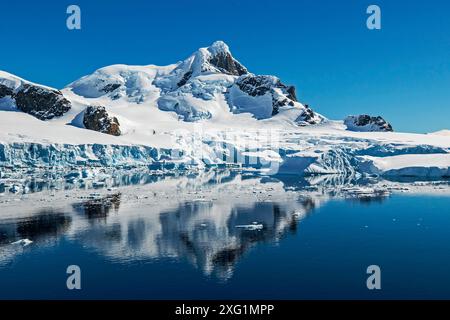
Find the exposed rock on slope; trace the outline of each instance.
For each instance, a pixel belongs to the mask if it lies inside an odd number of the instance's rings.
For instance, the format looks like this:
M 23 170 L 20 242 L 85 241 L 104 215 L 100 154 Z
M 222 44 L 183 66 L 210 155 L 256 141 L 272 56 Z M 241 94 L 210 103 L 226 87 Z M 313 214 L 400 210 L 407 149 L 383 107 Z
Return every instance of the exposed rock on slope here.
M 107 112 L 103 106 L 89 106 L 86 110 L 84 114 L 83 123 L 87 129 L 96 131 L 116 136 L 120 136 L 121 134 L 120 125 L 116 117 L 110 117 Z
M 10 96 L 10 97 L 14 95 L 14 93 L 12 89 L 4 85 L 0 84 L 0 99 L 5 97 Z
M 304 106 L 297 102 L 295 87 L 286 85 L 281 82 L 279 78 L 267 75 L 261 75 L 245 74 L 237 79 L 235 83 L 229 90 L 229 100 L 234 112 L 238 113 L 245 112 L 250 112 L 258 119 L 266 119 L 278 114 L 283 107 L 294 107 L 303 110 L 296 122 L 304 122 L 312 124 L 320 122 L 321 118 L 314 113 L 307 105 Z
M 357 116 L 349 116 L 345 118 L 344 123 L 350 131 L 354 131 L 375 132 L 377 131 L 382 132 L 392 132 L 393 130 L 392 126 L 380 116 L 375 117 L 367 115 L 359 115 Z
M 0 100 L 6 97 L 10 99 L 9 103 L 14 105 L 9 108 L 17 107 L 20 110 L 29 114 L 41 120 L 48 120 L 53 118 L 62 116 L 71 109 L 71 102 L 64 97 L 62 93 L 58 90 L 38 85 L 36 85 L 4 72 L 0 72 Z
M 48 120 L 53 118 L 62 116 L 71 109 L 71 102 L 65 98 L 59 90 L 50 90 L 42 87 L 26 84 L 24 84 L 21 90 L 16 93 L 14 97 L 18 108 L 27 113 L 32 115 L 41 120 Z

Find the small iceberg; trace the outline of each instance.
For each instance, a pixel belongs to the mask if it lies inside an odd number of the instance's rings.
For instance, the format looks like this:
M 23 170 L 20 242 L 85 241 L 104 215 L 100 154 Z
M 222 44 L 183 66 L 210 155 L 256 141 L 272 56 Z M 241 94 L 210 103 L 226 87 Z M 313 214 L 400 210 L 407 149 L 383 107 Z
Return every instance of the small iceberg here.
M 34 242 L 28 239 L 22 239 L 12 243 L 14 245 L 22 245 L 24 247 L 29 245 Z
M 251 223 L 253 224 L 243 225 L 238 225 L 234 227 L 239 228 L 241 228 L 247 230 L 262 230 L 264 226 L 262 225 L 264 224 L 259 224 L 256 222 Z

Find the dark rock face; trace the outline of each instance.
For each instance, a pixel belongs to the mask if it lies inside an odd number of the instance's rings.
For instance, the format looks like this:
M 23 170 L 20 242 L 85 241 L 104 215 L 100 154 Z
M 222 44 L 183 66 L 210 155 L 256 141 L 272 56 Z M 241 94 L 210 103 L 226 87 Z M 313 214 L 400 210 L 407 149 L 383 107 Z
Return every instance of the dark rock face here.
M 289 105 L 290 106 L 294 106 L 294 102 L 293 101 L 286 98 L 287 99 L 276 99 L 276 98 L 272 96 L 272 103 L 273 107 L 272 116 L 278 114 L 279 110 L 279 108 L 285 106 Z
M 258 75 L 251 75 L 249 74 L 238 79 L 236 83 L 240 90 L 252 96 L 259 96 L 264 95 L 268 92 L 276 88 L 280 89 L 289 101 L 287 102 L 297 102 L 296 91 L 294 86 L 288 86 L 284 84 L 277 78 L 272 76 Z
M 273 77 L 267 76 L 263 76 L 247 75 L 249 76 L 242 77 L 237 80 L 236 83 L 240 90 L 244 92 L 253 97 L 257 96 L 261 96 L 272 90 L 272 88 L 277 88 L 281 86 L 281 82 L 277 79 Z
M 264 96 L 265 95 L 270 95 L 272 103 L 272 110 L 271 115 L 273 116 L 279 113 L 281 107 L 295 107 L 297 101 L 296 91 L 294 86 L 288 86 L 282 83 L 277 77 L 265 75 L 260 75 L 246 74 L 237 79 L 235 84 L 239 89 L 241 91 L 252 97 Z M 317 116 L 309 106 L 305 104 L 305 108 L 302 114 L 295 120 L 299 124 L 315 124 L 321 121 L 319 116 Z M 234 105 L 239 107 L 239 103 Z
M 14 94 L 13 90 L 8 87 L 4 85 L 0 84 L 0 99 L 5 97 L 7 96 L 11 96 L 11 98 Z
M 249 74 L 241 77 L 235 82 L 239 89 L 252 97 L 261 96 L 271 92 L 273 109 L 272 116 L 278 113 L 280 107 L 287 106 L 294 106 L 294 102 L 297 102 L 295 87 L 285 85 L 277 78 L 272 76 L 258 75 L 253 75 Z
M 180 81 L 177 83 L 178 87 L 180 87 L 186 84 L 187 82 L 191 77 L 193 72 L 191 71 L 189 71 L 185 73 Z
M 214 66 L 218 69 L 225 73 L 233 75 L 238 76 L 248 73 L 247 69 L 241 64 L 236 60 L 235 60 L 229 52 L 220 52 L 211 57 L 209 63 Z
M 71 109 L 71 102 L 65 98 L 60 91 L 45 88 L 28 84 L 24 84 L 17 93 L 12 96 L 15 99 L 17 107 L 22 111 L 27 113 L 41 120 L 48 120 L 56 117 L 60 117 Z
M 292 100 L 292 101 L 296 101 L 297 102 L 296 90 L 294 86 L 288 86 L 286 90 L 288 94 L 288 98 Z
M 349 116 L 344 120 L 344 124 L 347 126 L 348 130 L 355 131 L 370 131 L 377 132 L 375 131 L 384 132 L 392 132 L 393 130 L 392 126 L 380 116 L 359 115 L 357 116 Z
M 84 115 L 83 122 L 85 128 L 103 133 L 112 135 L 117 136 L 121 136 L 120 125 L 116 117 L 110 117 L 107 112 L 103 106 L 89 106 L 86 110 Z
M 24 84 L 15 91 L 10 87 L 0 84 L 0 99 L 6 97 L 10 97 L 15 100 L 17 108 L 41 120 L 48 120 L 62 115 L 71 109 L 71 104 L 69 100 L 65 99 L 60 91 L 29 84 Z
M 108 84 L 99 91 L 101 91 L 107 93 L 109 93 L 115 90 L 121 86 L 120 84 L 116 83 L 112 83 Z
M 316 119 L 316 115 L 312 109 L 310 108 L 308 104 L 305 104 L 305 110 L 303 114 L 301 116 L 301 120 L 305 122 L 310 124 L 314 124 L 317 123 Z

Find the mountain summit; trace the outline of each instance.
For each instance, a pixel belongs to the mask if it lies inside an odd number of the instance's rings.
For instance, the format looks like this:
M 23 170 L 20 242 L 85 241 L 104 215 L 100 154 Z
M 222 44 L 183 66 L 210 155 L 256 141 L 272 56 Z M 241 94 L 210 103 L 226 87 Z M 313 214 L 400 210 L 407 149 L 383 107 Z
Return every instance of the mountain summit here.
M 184 85 L 192 78 L 205 74 L 218 73 L 239 76 L 248 73 L 248 69 L 233 57 L 227 44 L 222 41 L 216 41 L 211 46 L 199 49 L 189 57 L 183 61 L 171 72 L 169 76 L 172 80 L 172 85 L 171 89 L 175 89 Z
M 193 65 L 200 65 L 200 73 L 209 72 L 220 72 L 232 75 L 239 76 L 248 73 L 247 69 L 238 61 L 233 57 L 229 49 L 228 45 L 221 41 L 215 41 L 210 47 L 204 48 L 199 49 L 196 53 L 194 58 Z
M 222 41 L 217 41 L 208 47 L 200 48 L 187 58 L 175 64 L 163 67 L 151 65 L 147 66 L 137 66 L 115 65 L 99 69 L 92 74 L 84 77 L 69 85 L 64 91 L 67 96 L 72 96 L 75 100 L 86 99 L 99 99 L 98 104 L 105 106 L 107 112 L 111 105 L 121 104 L 124 108 L 130 104 L 140 104 L 151 108 L 155 107 L 161 111 L 170 112 L 179 120 L 190 122 L 209 119 L 214 120 L 228 119 L 233 114 L 249 114 L 257 120 L 279 118 L 295 124 L 305 125 L 320 123 L 324 118 L 317 114 L 313 110 L 299 102 L 294 87 L 286 85 L 274 76 L 262 75 L 254 75 L 233 56 L 227 44 Z M 154 110 L 152 122 L 157 118 Z M 120 109 L 117 117 L 121 123 L 126 121 L 120 121 Z M 86 101 L 86 105 L 91 105 L 93 101 Z

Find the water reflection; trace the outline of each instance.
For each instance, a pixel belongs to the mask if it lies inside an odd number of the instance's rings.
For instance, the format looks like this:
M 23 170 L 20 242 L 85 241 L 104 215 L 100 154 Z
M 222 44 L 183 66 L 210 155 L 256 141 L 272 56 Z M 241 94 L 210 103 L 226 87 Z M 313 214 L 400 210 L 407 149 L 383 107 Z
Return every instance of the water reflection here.
M 0 261 L 9 261 L 14 258 L 10 248 L 17 254 L 22 252 L 13 242 L 22 239 L 30 239 L 33 243 L 30 248 L 37 249 L 43 245 L 49 245 L 62 237 L 78 243 L 98 253 L 112 261 L 126 263 L 156 259 L 175 259 L 181 261 L 187 261 L 207 275 L 226 280 L 232 276 L 236 264 L 251 248 L 259 243 L 274 243 L 290 233 L 298 232 L 297 221 L 315 208 L 315 200 L 309 197 L 292 196 L 289 200 L 261 199 L 262 190 L 277 190 L 277 195 L 286 193 L 281 182 L 276 180 L 262 184 L 260 177 L 241 175 L 229 172 L 186 177 L 187 180 L 170 180 L 162 191 L 149 189 L 147 194 L 153 197 L 158 194 L 170 193 L 171 188 L 176 188 L 200 197 L 202 193 L 220 192 L 228 186 L 235 191 L 236 178 L 250 196 L 241 198 L 242 194 L 237 194 L 224 200 L 218 197 L 207 199 L 191 199 L 183 201 L 165 201 L 159 198 L 143 203 L 127 203 L 120 192 L 111 193 L 102 197 L 96 194 L 67 206 L 64 212 L 55 211 L 51 209 L 39 210 L 26 217 L 16 219 L 0 220 Z
M 33 239 L 34 248 L 38 246 L 42 247 L 55 245 L 59 238 L 68 232 L 71 226 L 72 221 L 72 217 L 64 213 L 59 212 L 55 212 L 51 210 L 39 211 L 34 215 L 24 219 L 0 221 L 0 269 L 3 265 L 12 261 L 19 254 L 26 252 L 30 249 L 14 242 L 25 239 Z
M 54 212 L 50 211 L 37 212 L 35 216 L 29 217 L 25 219 L 21 219 L 0 224 L 0 244 L 8 244 L 13 241 L 21 239 L 33 239 L 33 241 L 38 243 L 43 242 L 47 242 L 58 239 L 58 237 L 64 234 L 71 227 L 72 218 L 64 213 Z
M 205 274 L 209 275 L 213 274 L 219 278 L 225 279 L 231 276 L 235 265 L 239 260 L 250 248 L 258 243 L 271 243 L 276 242 L 288 233 L 297 232 L 297 223 L 300 216 L 301 209 L 310 210 L 299 202 L 295 202 L 295 206 L 287 206 L 274 202 L 265 202 L 246 205 L 239 204 L 189 203 L 181 205 L 174 211 L 162 212 L 160 216 L 161 231 L 158 237 L 159 251 L 185 257 L 194 265 L 203 270 Z
M 101 198 L 95 198 L 81 203 L 73 204 L 74 210 L 80 213 L 85 215 L 87 219 L 91 221 L 95 221 L 101 219 L 105 220 L 105 219 L 109 214 L 111 210 L 117 213 L 120 208 L 121 198 L 121 194 L 117 193 Z
M 30 214 L 19 218 L 0 219 L 0 265 L 13 261 L 16 256 L 46 246 L 56 246 L 59 240 L 63 238 L 98 254 L 112 262 L 125 264 L 140 261 L 151 261 L 163 259 L 175 260 L 180 262 L 187 261 L 206 275 L 225 281 L 231 277 L 238 262 L 256 245 L 278 243 L 282 238 L 300 231 L 299 221 L 305 218 L 324 202 L 338 195 L 353 201 L 360 201 L 368 204 L 383 201 L 390 193 L 371 184 L 373 179 L 365 177 L 363 186 L 356 184 L 355 177 L 322 176 L 318 177 L 260 177 L 250 174 L 228 171 L 224 172 L 207 172 L 162 180 L 142 191 L 145 201 L 140 201 L 133 188 L 120 191 L 112 191 L 105 195 L 93 194 L 86 198 L 68 204 L 62 209 L 37 209 Z M 26 248 L 11 243 L 21 239 L 30 239 L 34 243 Z M 35 205 L 30 201 L 20 204 L 29 207 Z M 19 210 L 13 207 L 8 210 Z

